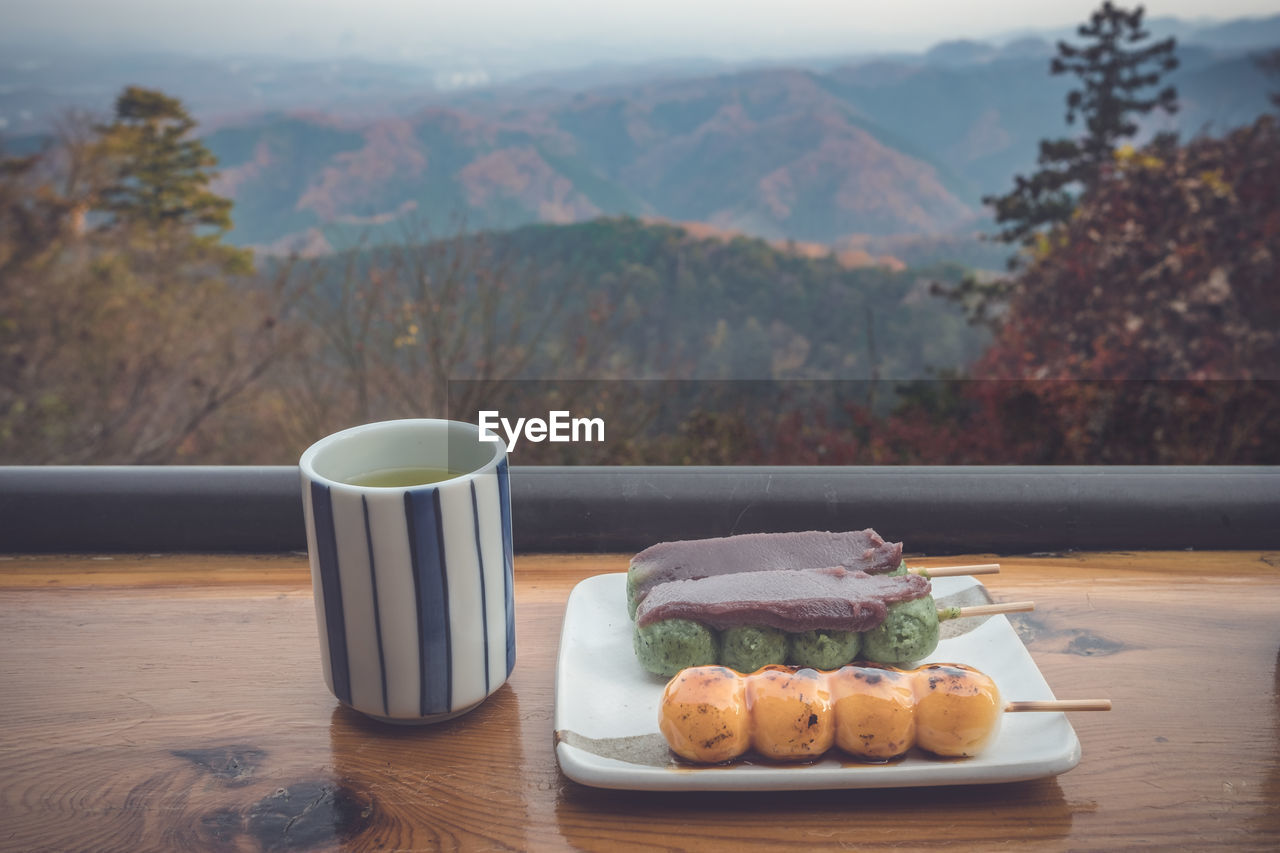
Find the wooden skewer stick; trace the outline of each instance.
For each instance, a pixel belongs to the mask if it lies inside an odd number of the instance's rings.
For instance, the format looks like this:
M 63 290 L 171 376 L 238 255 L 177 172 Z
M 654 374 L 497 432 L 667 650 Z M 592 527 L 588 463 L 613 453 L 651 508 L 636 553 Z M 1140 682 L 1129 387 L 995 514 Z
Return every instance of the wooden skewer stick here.
M 1041 700 L 1011 701 L 1006 704 L 1004 710 L 1008 712 L 1053 711 L 1108 711 L 1112 709 L 1111 699 L 1082 699 L 1080 700 Z
M 993 563 L 991 564 L 982 564 L 959 566 L 927 567 L 908 567 L 908 572 L 930 578 L 1000 573 L 1000 564 Z
M 960 607 L 947 607 L 938 609 L 938 617 L 940 621 L 973 616 L 991 615 L 1015 612 L 1024 612 L 1033 611 L 1035 606 L 1033 601 L 1023 601 L 1019 602 L 1003 602 L 984 605 L 976 605 Z

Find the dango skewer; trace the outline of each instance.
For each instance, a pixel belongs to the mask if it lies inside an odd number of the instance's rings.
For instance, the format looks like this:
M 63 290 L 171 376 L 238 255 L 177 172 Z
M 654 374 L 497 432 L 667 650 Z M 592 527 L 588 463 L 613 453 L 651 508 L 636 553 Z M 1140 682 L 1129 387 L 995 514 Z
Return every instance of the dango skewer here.
M 659 709 L 659 728 L 672 751 L 684 760 L 708 765 L 737 759 L 751 751 L 775 761 L 811 761 L 834 749 L 860 760 L 881 762 L 903 755 L 913 747 L 940 757 L 969 757 L 977 755 L 995 739 L 1005 712 L 1110 710 L 1109 699 L 1004 701 L 993 679 L 975 669 L 959 664 L 934 663 L 907 670 L 878 665 L 851 664 L 831 671 L 770 666 L 745 676 L 722 666 L 693 667 L 682 671 L 666 685 Z

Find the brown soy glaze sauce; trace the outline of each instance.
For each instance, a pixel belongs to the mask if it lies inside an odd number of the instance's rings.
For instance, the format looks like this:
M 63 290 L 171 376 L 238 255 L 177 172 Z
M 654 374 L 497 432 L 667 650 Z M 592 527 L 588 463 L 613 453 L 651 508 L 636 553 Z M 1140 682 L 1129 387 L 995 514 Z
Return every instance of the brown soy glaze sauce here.
M 968 677 L 975 671 L 961 664 L 943 663 L 921 665 L 917 670 L 926 680 L 928 690 L 936 690 L 940 684 L 948 684 L 953 690 L 958 683 L 968 694 L 977 694 L 978 688 Z

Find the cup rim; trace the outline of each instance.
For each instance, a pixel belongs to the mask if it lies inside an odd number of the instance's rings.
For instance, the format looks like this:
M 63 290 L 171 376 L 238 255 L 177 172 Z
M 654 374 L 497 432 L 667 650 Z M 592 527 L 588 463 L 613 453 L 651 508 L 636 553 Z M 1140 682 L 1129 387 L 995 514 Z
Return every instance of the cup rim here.
M 469 481 L 496 469 L 506 457 L 505 446 L 492 430 L 483 430 L 475 423 L 435 418 L 402 418 L 362 423 L 330 434 L 314 442 L 302 453 L 298 464 L 302 475 L 311 480 L 328 486 L 351 490 L 384 493 L 417 489 L 431 489 L 459 482 Z M 347 439 L 356 434 L 378 428 L 413 425 L 442 427 L 447 430 L 452 427 L 462 427 L 468 429 L 478 437 L 482 432 L 495 437 L 493 453 L 487 462 L 479 467 L 438 482 L 408 486 L 364 486 L 333 479 L 316 471 L 314 464 L 315 457 L 331 446 Z

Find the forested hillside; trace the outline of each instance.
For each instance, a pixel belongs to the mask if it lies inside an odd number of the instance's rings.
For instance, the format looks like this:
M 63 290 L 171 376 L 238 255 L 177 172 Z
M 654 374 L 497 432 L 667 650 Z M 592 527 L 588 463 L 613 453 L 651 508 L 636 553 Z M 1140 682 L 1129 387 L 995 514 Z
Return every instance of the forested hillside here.
M 414 221 L 465 221 L 471 229 L 507 229 L 531 223 L 563 224 L 619 215 L 701 223 L 752 236 L 862 247 L 917 263 L 944 245 L 952 258 L 999 270 L 1005 258 L 977 239 L 990 222 L 980 200 L 1035 165 L 1036 142 L 1068 131 L 1060 106 L 1070 83 L 1048 72 L 1054 43 L 1028 36 L 1001 43 L 966 40 L 942 43 L 923 53 L 742 65 L 691 62 L 653 70 L 617 68 L 535 75 L 462 91 L 436 90 L 427 71 L 387 62 L 295 63 L 237 58 L 223 62 L 158 55 L 119 61 L 80 56 L 0 61 L 0 144 L 16 154 L 35 150 L 76 106 L 99 116 L 115 87 L 149 81 L 186 101 L 221 169 L 213 189 L 235 201 L 237 214 L 228 241 L 274 252 L 343 250 L 357 244 L 371 231 Z M 1184 33 L 1169 80 L 1181 93 L 1178 113 L 1143 122 L 1140 142 L 1163 130 L 1217 134 L 1253 121 L 1267 107 L 1265 75 L 1254 60 L 1259 47 L 1278 39 L 1280 17 L 1205 28 L 1164 20 L 1154 30 Z
M 954 265 L 898 271 L 876 266 L 844 267 L 833 255 L 810 259 L 752 238 L 694 239 L 679 227 L 642 223 L 633 219 L 613 219 L 568 226 L 529 226 L 504 236 L 504 245 L 529 268 L 554 280 L 583 280 L 633 322 L 615 341 L 628 355 L 632 376 L 666 376 L 674 372 L 682 378 L 921 378 L 938 369 L 953 369 L 976 358 L 988 340 L 986 332 L 965 323 L 962 311 L 930 295 L 931 284 L 958 282 L 966 270 Z
M 621 214 L 703 222 L 755 236 L 836 243 L 862 238 L 965 236 L 971 244 L 984 225 L 980 199 L 1034 164 L 1035 140 L 1067 131 L 1060 107 L 1068 84 L 1048 74 L 1045 56 L 1014 53 L 960 66 L 902 61 L 841 66 L 825 72 L 773 69 L 556 93 L 501 92 L 373 121 L 340 120 L 319 115 L 267 115 L 211 132 L 205 140 L 224 166 L 218 189 L 234 199 L 241 214 L 230 237 L 239 244 L 344 248 L 357 233 L 416 217 L 442 223 L 461 216 L 474 228 L 509 228 L 532 222 L 568 223 Z M 1171 77 L 1184 93 L 1181 111 L 1144 126 L 1144 136 L 1165 128 L 1217 132 L 1249 122 L 1266 108 L 1265 76 L 1250 57 L 1190 48 Z

